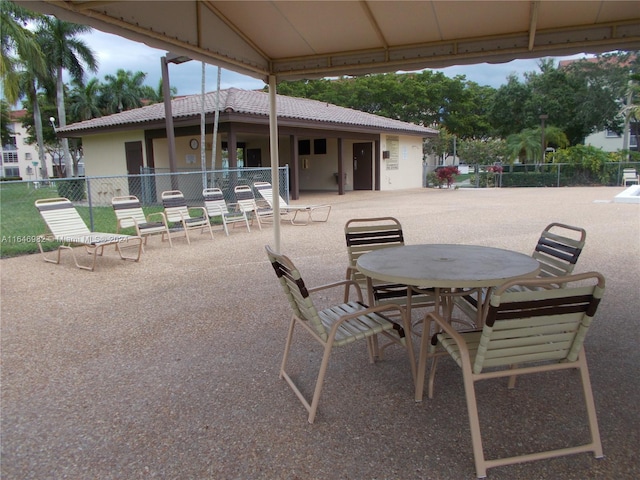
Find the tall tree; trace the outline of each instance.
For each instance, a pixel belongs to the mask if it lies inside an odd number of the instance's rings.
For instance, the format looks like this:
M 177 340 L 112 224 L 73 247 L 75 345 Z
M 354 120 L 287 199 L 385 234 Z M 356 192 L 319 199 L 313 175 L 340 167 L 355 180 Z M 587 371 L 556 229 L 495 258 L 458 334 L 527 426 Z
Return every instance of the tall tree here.
M 73 79 L 82 82 L 85 71 L 85 65 L 90 71 L 97 72 L 97 61 L 93 52 L 77 35 L 91 31 L 90 27 L 62 21 L 53 17 L 45 17 L 37 31 L 41 47 L 48 60 L 56 80 L 56 98 L 58 114 L 58 123 L 60 127 L 66 127 L 66 114 L 64 98 L 63 70 L 67 70 Z M 72 162 L 67 138 L 62 138 L 63 157 L 66 169 L 66 176 L 71 176 Z
M 142 106 L 142 100 L 147 92 L 144 85 L 146 74 L 140 71 L 133 73 L 130 70 L 118 69 L 115 75 L 105 75 L 105 82 L 102 88 L 102 100 L 106 113 L 117 113 Z
M 527 127 L 527 115 L 526 108 L 530 101 L 531 93 L 531 89 L 514 75 L 509 75 L 506 84 L 499 87 L 496 92 L 492 105 L 489 109 L 489 121 L 493 128 L 496 135 L 505 138 L 511 134 L 520 132 Z
M 21 94 L 25 96 L 32 106 L 33 112 L 33 125 L 35 132 L 36 142 L 37 146 L 41 176 L 44 179 L 48 178 L 48 172 L 43 131 L 42 117 L 38 97 L 38 89 L 41 84 L 46 84 L 49 79 L 38 74 L 29 63 L 25 62 L 24 67 L 20 74 L 20 82 L 19 90 Z
M 99 80 L 94 77 L 85 84 L 81 83 L 76 80 L 72 81 L 73 87 L 69 95 L 69 112 L 72 118 L 78 121 L 83 121 L 102 116 L 99 103 L 100 99 L 100 91 L 102 87 Z
M 20 83 L 19 74 L 24 64 L 28 64 L 33 71 L 39 74 L 46 72 L 46 62 L 32 32 L 26 28 L 27 22 L 41 17 L 7 0 L 0 0 L 0 74 L 5 98 L 9 104 L 15 104 L 20 96 Z
M 6 145 L 10 143 L 13 132 L 10 130 L 9 126 L 11 122 L 10 113 L 10 108 L 8 103 L 4 99 L 0 99 L 0 139 L 1 145 Z

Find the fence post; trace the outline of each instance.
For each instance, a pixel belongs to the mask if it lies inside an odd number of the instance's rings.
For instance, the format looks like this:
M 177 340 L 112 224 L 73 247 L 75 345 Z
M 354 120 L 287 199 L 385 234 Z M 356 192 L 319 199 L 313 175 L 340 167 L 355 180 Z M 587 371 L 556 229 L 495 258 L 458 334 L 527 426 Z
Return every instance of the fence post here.
M 87 193 L 89 210 L 90 230 L 93 231 L 95 230 L 94 223 L 93 207 L 92 202 L 91 187 L 91 183 L 90 178 L 86 177 Z

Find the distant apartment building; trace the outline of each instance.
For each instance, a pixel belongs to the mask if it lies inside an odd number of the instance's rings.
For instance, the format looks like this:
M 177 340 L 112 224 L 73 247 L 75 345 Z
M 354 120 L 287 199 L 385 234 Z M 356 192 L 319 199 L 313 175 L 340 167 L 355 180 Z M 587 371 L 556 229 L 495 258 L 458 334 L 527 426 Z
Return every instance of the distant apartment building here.
M 585 138 L 585 145 L 590 145 L 597 148 L 600 148 L 604 151 L 609 152 L 613 152 L 624 149 L 623 148 L 624 143 L 622 135 L 610 130 L 604 130 L 591 134 Z M 639 151 L 638 141 L 640 130 L 640 122 L 631 122 L 629 131 L 628 150 L 633 151 Z
M 22 117 L 26 114 L 26 110 L 16 110 L 11 112 L 10 116 L 11 122 L 8 126 L 9 130 L 13 132 L 9 143 L 0 147 L 2 153 L 0 159 L 0 176 L 7 178 L 21 177 L 24 180 L 31 180 L 36 181 L 43 178 L 43 172 L 39 159 L 37 145 L 31 145 L 27 143 L 28 134 L 26 130 L 22 125 Z M 53 162 L 49 154 L 46 163 L 49 177 L 53 176 Z
M 593 147 L 600 148 L 604 151 L 611 152 L 622 150 L 625 144 L 623 135 L 610 130 L 603 130 L 592 134 L 586 137 L 584 143 Z M 639 121 L 632 119 L 629 125 L 627 144 L 627 149 L 631 151 L 639 151 L 640 125 Z M 574 59 L 564 60 L 559 62 L 559 68 L 565 68 L 578 60 Z M 580 60 L 594 63 L 598 61 L 597 57 L 581 58 Z M 610 60 L 614 61 L 615 59 Z

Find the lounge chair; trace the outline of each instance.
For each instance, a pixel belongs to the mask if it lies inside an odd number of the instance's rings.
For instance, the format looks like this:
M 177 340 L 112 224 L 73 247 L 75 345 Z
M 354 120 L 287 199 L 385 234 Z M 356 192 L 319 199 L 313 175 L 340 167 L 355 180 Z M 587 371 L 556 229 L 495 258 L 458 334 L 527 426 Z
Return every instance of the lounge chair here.
M 204 207 L 189 207 L 184 196 L 181 191 L 175 190 L 162 192 L 161 197 L 166 218 L 169 224 L 180 224 L 189 245 L 190 243 L 189 230 L 200 229 L 202 233 L 208 231 L 212 239 L 214 238 L 208 215 Z M 197 215 L 192 215 L 192 213 L 197 213 Z
M 36 200 L 35 205 L 51 233 L 43 235 L 38 238 L 38 247 L 45 261 L 52 263 L 59 264 L 62 250 L 69 250 L 73 256 L 75 264 L 78 268 L 94 272 L 97 256 L 102 256 L 105 246 L 114 245 L 121 259 L 126 260 L 139 261 L 142 250 L 142 237 L 136 236 L 90 231 L 71 202 L 66 198 L 60 197 Z M 92 257 L 92 262 L 90 266 L 79 264 L 72 246 L 84 246 L 86 250 Z M 57 257 L 53 259 L 47 257 L 42 247 L 42 241 L 56 241 L 61 243 L 57 249 Z M 134 248 L 138 250 L 135 256 L 127 256 L 123 255 L 123 249 L 129 247 Z
M 279 205 L 281 214 L 290 214 L 290 218 L 288 218 L 293 225 L 307 225 L 312 222 L 327 222 L 331 209 L 331 205 L 326 204 L 322 205 L 290 205 L 279 195 Z M 267 182 L 255 182 L 253 186 L 272 210 L 274 206 L 273 199 L 273 192 L 272 185 Z M 315 211 L 324 212 L 319 216 L 313 217 Z M 303 214 L 303 220 L 298 220 L 298 214 Z
M 203 190 L 204 203 L 209 219 L 220 218 L 225 232 L 227 236 L 229 235 L 228 224 L 233 224 L 233 226 L 243 221 L 250 233 L 250 226 L 246 212 L 238 208 L 238 209 L 230 212 L 222 191 L 220 188 L 207 188 Z
M 584 452 L 593 452 L 596 458 L 601 458 L 603 453 L 583 343 L 605 289 L 605 280 L 599 273 L 590 272 L 561 278 L 540 278 L 508 282 L 497 288 L 491 298 L 489 307 L 484 314 L 483 330 L 459 332 L 437 313 L 429 313 L 425 320 L 425 332 L 429 329 L 430 323 L 435 322 L 438 331 L 429 342 L 427 335 L 422 338 L 416 385 L 416 402 L 422 398 L 427 357 L 433 358 L 429 379 L 429 398 L 433 398 L 433 389 L 438 357 L 450 356 L 461 369 L 468 412 L 477 478 L 485 478 L 487 468 Z M 572 447 L 558 448 L 563 440 L 554 440 L 555 449 L 534 453 L 522 453 L 512 457 L 487 460 L 484 454 L 476 396 L 475 383 L 482 380 L 504 377 L 509 377 L 508 388 L 515 388 L 516 376 L 533 373 L 550 372 L 565 369 L 579 370 L 591 439 L 585 444 Z M 567 429 L 572 427 L 561 418 L 548 417 L 542 407 L 542 418 L 521 421 L 518 430 L 528 423 L 548 421 L 552 423 L 546 431 L 550 434 L 559 425 L 556 433 L 570 443 L 572 436 Z M 561 388 L 556 377 L 548 376 L 537 376 L 539 382 L 548 382 L 550 390 Z M 493 424 L 491 430 L 496 433 L 501 431 L 501 426 Z M 522 451 L 528 448 L 519 444 L 511 446 Z M 518 398 L 512 397 L 503 408 L 514 408 L 508 402 Z M 563 288 L 554 288 L 557 280 L 561 281 Z M 447 417 L 448 412 L 442 412 L 441 419 Z M 526 439 L 527 435 L 521 432 L 520 439 Z
M 254 217 L 258 224 L 259 229 L 262 230 L 262 222 L 268 223 L 273 221 L 273 211 L 271 208 L 259 206 L 252 189 L 249 185 L 239 185 L 234 188 L 237 204 L 241 211 L 242 211 L 253 219 Z
M 367 340 L 371 364 L 378 357 L 377 344 L 372 340 L 381 333 L 406 348 L 409 359 L 412 376 L 415 380 L 415 362 L 411 340 L 411 335 L 404 335 L 409 326 L 403 308 L 397 305 L 384 305 L 369 307 L 363 303 L 362 293 L 356 282 L 346 280 L 313 288 L 307 288 L 298 270 L 289 258 L 275 252 L 267 245 L 266 252 L 293 311 L 289 328 L 279 376 L 285 379 L 309 413 L 308 422 L 313 424 L 315 417 L 332 349 L 353 343 L 359 340 Z M 322 347 L 323 355 L 310 403 L 305 396 L 286 371 L 295 326 L 303 327 Z M 355 300 L 346 299 L 344 303 L 317 310 L 313 302 L 311 294 L 333 288 L 343 288 L 348 284 L 356 294 Z M 389 312 L 397 312 L 401 318 L 400 325 L 384 315 Z
M 622 182 L 625 187 L 631 184 L 631 185 L 636 184 L 640 184 L 640 175 L 637 174 L 636 170 L 631 168 L 632 169 L 623 169 L 623 171 Z
M 143 238 L 143 252 L 147 241 L 147 237 L 156 234 L 161 234 L 161 241 L 165 241 L 165 237 L 172 247 L 172 243 L 167 221 L 163 212 L 157 212 L 146 215 L 143 210 L 139 200 L 136 196 L 130 195 L 126 196 L 112 197 L 112 204 L 117 220 L 117 233 L 124 228 L 135 228 L 137 235 Z M 152 221 L 151 217 L 157 217 L 159 221 Z

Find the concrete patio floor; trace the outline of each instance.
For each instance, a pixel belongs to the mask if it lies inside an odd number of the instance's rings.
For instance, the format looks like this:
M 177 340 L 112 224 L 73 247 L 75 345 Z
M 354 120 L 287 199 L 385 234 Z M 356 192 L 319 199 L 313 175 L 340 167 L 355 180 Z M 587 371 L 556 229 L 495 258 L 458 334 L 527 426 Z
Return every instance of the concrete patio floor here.
M 306 411 L 278 373 L 290 311 L 264 252 L 264 245 L 274 243 L 272 226 L 259 231 L 256 224 L 251 232 L 235 227 L 228 238 L 218 230 L 213 241 L 205 235 L 194 235 L 190 246 L 178 238 L 172 248 L 152 237 L 140 263 L 123 262 L 109 251 L 93 273 L 75 269 L 68 254 L 61 265 L 46 264 L 39 255 L 1 260 L 1 477 L 7 479 L 472 479 L 475 475 L 461 374 L 451 362 L 440 362 L 434 399 L 415 404 L 406 355 L 399 349 L 389 349 L 383 361 L 369 365 L 364 342 L 334 352 L 315 424 L 308 424 Z M 402 221 L 407 243 L 458 243 L 488 245 L 530 254 L 542 229 L 553 220 L 586 228 L 587 242 L 576 271 L 598 270 L 607 278 L 607 291 L 585 344 L 606 458 L 598 460 L 588 453 L 488 470 L 489 479 L 634 479 L 640 477 L 637 452 L 640 439 L 640 205 L 612 202 L 623 187 L 417 190 L 394 192 L 349 192 L 345 195 L 306 193 L 298 203 L 332 203 L 330 221 L 304 227 L 282 224 L 282 251 L 295 261 L 309 286 L 342 279 L 348 262 L 342 229 L 349 218 L 391 215 Z M 486 454 L 492 456 L 585 442 L 588 437 L 578 375 L 568 372 L 524 377 L 511 392 L 501 380 L 480 383 L 478 391 Z M 310 391 L 322 351 L 299 331 L 293 349 L 293 371 Z

